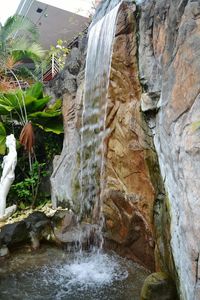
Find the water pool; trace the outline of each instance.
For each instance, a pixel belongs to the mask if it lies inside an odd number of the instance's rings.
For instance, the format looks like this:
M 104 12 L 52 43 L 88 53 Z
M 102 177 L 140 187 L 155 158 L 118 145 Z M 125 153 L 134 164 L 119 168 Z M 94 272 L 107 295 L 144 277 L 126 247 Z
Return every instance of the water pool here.
M 112 252 L 104 252 L 98 253 L 97 251 L 89 253 L 85 252 L 81 254 L 67 253 L 60 249 L 54 248 L 49 248 L 45 247 L 39 251 L 32 253 L 18 253 L 1 263 L 0 270 L 0 300 L 20 299 L 25 300 L 117 300 L 139 300 L 140 291 L 144 280 L 149 274 L 147 270 L 131 261 L 120 257 Z

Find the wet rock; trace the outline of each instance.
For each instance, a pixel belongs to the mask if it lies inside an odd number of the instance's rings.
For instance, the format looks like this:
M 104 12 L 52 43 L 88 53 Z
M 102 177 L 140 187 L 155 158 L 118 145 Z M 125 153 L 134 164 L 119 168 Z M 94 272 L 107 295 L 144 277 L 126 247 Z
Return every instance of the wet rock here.
M 0 245 L 7 245 L 8 247 L 21 243 L 27 242 L 29 239 L 29 233 L 25 222 L 24 221 L 20 221 L 12 224 L 5 225 L 5 226 L 1 228 L 0 235 Z
M 49 225 L 49 220 L 46 215 L 42 212 L 36 211 L 31 214 L 24 220 L 26 224 L 28 229 L 37 230 L 38 233 L 40 233 L 46 225 Z
M 42 240 L 49 240 L 51 235 L 51 224 L 49 218 L 42 212 L 34 212 L 28 216 L 24 221 L 29 232 L 29 234 L 32 244 L 33 249 L 35 249 L 39 248 L 41 239 Z
M 54 233 L 56 240 L 60 243 L 64 244 L 68 246 L 73 246 L 80 245 L 80 243 L 83 248 L 89 248 L 90 246 L 90 238 L 92 234 L 93 229 L 91 224 L 84 224 L 84 223 L 79 226 L 69 228 L 65 231 L 64 232 L 60 230 L 57 228 L 54 229 Z
M 51 233 L 51 225 L 50 220 L 44 213 L 40 212 L 33 212 L 32 214 L 20 221 L 5 225 L 0 228 L 0 247 L 5 245 L 9 248 L 13 248 L 19 245 L 24 245 L 31 242 L 34 249 L 38 248 L 41 240 L 49 240 Z
M 177 300 L 178 298 L 177 299 L 176 287 L 173 281 L 168 275 L 164 273 L 159 272 L 157 273 L 153 273 L 151 274 L 146 278 L 142 288 L 141 295 L 141 300 Z
M 152 184 L 147 162 L 154 158 L 153 141 L 149 138 L 150 132 L 140 111 L 140 104 L 141 88 L 138 76 L 136 30 L 137 24 L 134 14 L 136 8 L 134 4 L 122 3 L 118 18 L 114 43 L 108 94 L 108 105 L 106 121 L 106 125 L 110 130 L 110 134 L 107 139 L 105 156 L 107 161 L 105 172 L 106 183 L 103 209 L 105 214 L 106 234 L 108 240 L 125 248 L 129 256 L 136 258 L 152 270 L 154 269 L 153 214 L 153 206 L 156 192 Z M 80 211 L 80 205 L 77 200 L 80 196 L 80 186 L 78 178 L 80 174 L 80 129 L 82 125 L 82 103 L 84 91 L 83 67 L 85 62 L 83 60 L 79 72 L 76 76 L 78 86 L 76 91 L 65 92 L 63 96 L 63 111 L 65 138 L 62 152 L 54 167 L 54 171 L 51 177 L 53 206 L 55 207 L 61 204 L 77 213 Z M 69 227 L 66 227 L 65 238 L 62 230 L 56 233 L 60 240 L 70 238 Z M 99 13 L 106 12 L 108 3 L 103 3 Z M 66 61 L 67 72 L 77 73 L 76 69 L 70 71 L 68 67 L 71 63 Z M 77 55 L 77 61 L 80 57 L 76 48 L 73 55 Z M 71 236 L 77 234 L 72 231 Z
M 87 248 L 90 246 L 90 242 L 92 242 L 93 235 L 95 228 L 94 226 L 88 223 L 84 223 L 78 224 L 77 219 L 77 218 L 72 212 L 68 212 L 64 210 L 63 210 L 56 212 L 56 213 L 52 219 L 53 228 L 53 232 L 55 236 L 56 241 L 59 243 L 64 244 L 70 247 L 75 246 L 81 243 L 83 247 Z
M 58 210 L 53 216 L 51 221 L 54 228 L 59 228 L 60 231 L 64 232 L 68 229 L 72 227 L 77 226 L 77 221 L 75 216 L 73 212 L 69 212 L 65 210 Z
M 106 247 L 110 248 L 114 247 L 115 251 L 121 255 L 133 260 L 147 267 L 153 271 L 155 267 L 154 262 L 154 241 L 148 224 L 142 213 L 140 213 L 134 203 L 134 199 L 132 198 L 127 199 L 124 194 L 116 191 L 109 191 L 104 205 L 104 214 L 106 218 L 106 231 L 105 236 L 106 240 Z

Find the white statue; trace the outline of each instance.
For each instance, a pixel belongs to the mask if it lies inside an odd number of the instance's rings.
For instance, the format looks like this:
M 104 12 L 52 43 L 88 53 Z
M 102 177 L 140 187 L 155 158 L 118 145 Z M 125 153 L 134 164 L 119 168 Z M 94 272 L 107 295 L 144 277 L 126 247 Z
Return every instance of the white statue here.
M 13 134 L 10 134 L 10 135 L 6 137 L 6 145 L 8 149 L 8 153 L 5 157 L 4 155 L 2 166 L 3 170 L 2 175 L 0 181 L 0 221 L 3 221 L 10 217 L 16 210 L 16 205 L 13 205 L 7 208 L 6 207 L 6 199 L 11 186 L 15 178 L 15 173 L 14 173 L 17 162 L 17 161 L 16 140 Z

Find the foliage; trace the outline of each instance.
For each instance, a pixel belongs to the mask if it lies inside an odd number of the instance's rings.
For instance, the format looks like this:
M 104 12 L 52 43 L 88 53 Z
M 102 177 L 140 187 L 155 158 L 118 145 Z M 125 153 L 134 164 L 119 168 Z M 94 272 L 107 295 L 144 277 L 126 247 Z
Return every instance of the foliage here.
M 5 154 L 5 139 L 6 135 L 14 131 L 16 127 L 22 129 L 21 141 L 26 140 L 27 134 L 31 133 L 29 125 L 35 125 L 37 129 L 36 132 L 42 130 L 47 132 L 47 135 L 51 134 L 54 140 L 47 147 L 47 155 L 44 149 L 44 155 L 41 155 L 41 149 L 45 148 L 44 146 L 40 147 L 35 146 L 37 154 L 30 151 L 22 153 L 22 147 L 18 149 L 18 153 L 21 153 L 18 157 L 18 163 L 16 169 L 16 183 L 11 190 L 9 194 L 9 200 L 13 201 L 17 195 L 19 201 L 25 200 L 34 206 L 38 199 L 38 195 L 42 180 L 44 180 L 47 174 L 45 170 L 50 167 L 43 161 L 47 161 L 46 157 L 50 158 L 55 149 L 55 134 L 59 134 L 63 132 L 63 128 L 61 116 L 61 101 L 59 98 L 54 104 L 50 104 L 50 97 L 43 94 L 43 85 L 37 82 L 25 91 L 22 90 L 20 79 L 24 76 L 28 77 L 33 76 L 32 71 L 27 69 L 23 62 L 26 60 L 34 62 L 35 70 L 39 69 L 44 52 L 37 43 L 38 37 L 38 30 L 28 19 L 20 16 L 13 16 L 7 20 L 4 26 L 0 25 L 0 120 L 0 154 Z M 52 47 L 51 52 L 60 58 L 64 58 L 68 51 L 63 41 L 58 41 L 58 47 Z M 13 79 L 20 88 L 16 89 L 16 83 L 13 84 Z M 38 161 L 36 155 L 40 156 Z
M 37 157 L 37 162 L 40 164 L 46 164 L 42 166 L 42 171 L 46 172 L 47 176 L 41 177 L 37 195 L 35 203 L 35 207 L 41 204 L 44 204 L 47 199 L 49 200 L 51 194 L 49 177 L 52 172 L 52 163 L 54 156 L 60 154 L 62 149 L 63 139 L 63 134 L 58 135 L 51 132 L 45 132 L 37 126 L 35 129 L 35 135 L 36 143 L 34 149 L 34 157 Z M 17 148 L 18 156 L 17 165 L 15 171 L 15 179 L 14 184 L 22 183 L 26 179 L 30 179 L 30 170 L 28 157 L 28 153 L 24 151 L 24 149 L 18 145 Z M 12 188 L 10 189 L 7 200 L 8 205 L 17 204 L 18 207 L 22 209 L 27 207 L 32 204 L 32 195 L 27 196 L 29 197 L 24 198 Z M 15 134 L 15 136 L 19 136 L 21 130 L 21 126 L 14 124 L 13 130 Z M 11 133 L 9 126 L 6 129 L 8 133 Z M 32 191 L 30 188 L 29 190 L 31 193 Z M 1 173 L 1 167 L 0 170 Z
M 61 117 L 61 100 L 59 99 L 52 105 L 47 106 L 50 100 L 50 96 L 43 96 L 43 85 L 38 82 L 31 87 L 25 91 L 19 90 L 14 91 L 0 94 L 0 114 L 2 117 L 4 123 L 12 123 L 13 121 L 18 124 L 24 125 L 31 121 L 33 125 L 37 126 L 48 132 L 53 132 L 59 134 L 63 132 L 63 127 Z M 4 154 L 4 144 L 5 140 L 1 136 L 3 136 L 5 132 L 3 128 L 3 124 L 1 122 L 0 126 L 0 154 Z
M 49 132 L 43 136 L 43 138 L 38 146 L 41 150 L 42 146 L 44 150 L 44 156 L 47 161 L 51 161 L 54 159 L 55 155 L 57 155 L 61 153 L 63 144 L 63 135 L 57 135 L 53 133 Z
M 9 80 L 5 80 L 5 78 L 14 77 L 14 73 L 17 73 L 21 66 L 22 61 L 28 58 L 36 64 L 40 62 L 44 52 L 41 47 L 37 42 L 39 34 L 37 28 L 28 18 L 18 15 L 14 15 L 7 20 L 4 26 L 0 25 L 0 73 L 3 77 L 5 81 L 9 82 Z
M 23 201 L 25 200 L 27 204 L 28 203 L 32 205 L 33 208 L 35 206 L 42 178 L 48 176 L 48 172 L 45 169 L 46 163 L 39 163 L 37 160 L 36 162 L 32 164 L 32 168 L 29 172 L 28 176 L 24 180 L 13 185 L 12 186 L 12 191 L 14 191 L 19 199 Z
M 57 41 L 57 45 L 55 46 L 51 45 L 50 49 L 48 53 L 50 58 L 52 58 L 53 54 L 55 56 L 56 60 L 61 68 L 64 68 L 66 57 L 69 52 L 69 48 L 67 48 L 67 42 L 60 39 L 58 40 Z
M 0 122 L 0 153 L 5 153 L 5 149 L 6 135 L 6 131 L 4 126 L 2 122 Z
M 55 64 L 56 62 L 59 66 L 59 69 L 63 69 L 65 64 L 66 57 L 70 50 L 67 47 L 67 42 L 60 39 L 56 41 L 58 42 L 57 43 L 56 46 L 52 45 L 51 45 L 49 50 L 46 54 L 45 58 L 42 63 L 42 67 L 44 70 L 48 68 L 50 63 L 52 66 L 52 63 L 53 59 Z

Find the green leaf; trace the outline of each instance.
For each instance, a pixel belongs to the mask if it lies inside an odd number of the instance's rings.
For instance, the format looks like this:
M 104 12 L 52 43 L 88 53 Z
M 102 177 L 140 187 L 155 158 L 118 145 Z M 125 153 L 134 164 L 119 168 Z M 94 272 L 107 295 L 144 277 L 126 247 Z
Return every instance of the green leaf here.
M 48 119 L 59 116 L 61 115 L 61 111 L 37 111 L 39 112 L 35 112 L 28 115 L 29 119 L 29 120 L 33 121 L 42 119 L 40 120 L 47 120 L 48 122 Z
M 43 119 L 39 119 L 31 122 L 35 125 L 47 132 L 51 132 L 56 134 L 60 134 L 64 132 L 63 126 L 62 119 L 58 117 L 54 117 L 54 118 Z
M 50 125 L 49 123 L 47 126 L 35 123 L 34 124 L 45 131 L 46 132 L 51 132 L 56 134 L 60 134 L 64 132 L 63 127 L 62 123 L 61 125 L 56 119 L 56 121 L 52 121 Z
M 2 122 L 0 122 L 0 154 L 3 155 L 5 154 L 5 150 L 6 148 L 5 144 L 6 140 L 6 131 L 4 126 Z
M 48 109 L 47 107 L 46 112 L 56 111 L 60 111 L 62 104 L 62 103 L 61 99 L 58 99 L 55 101 L 56 102 L 48 106 Z
M 36 82 L 35 84 L 28 89 L 27 88 L 26 94 L 36 98 L 37 99 L 43 98 L 43 86 L 41 82 Z
M 19 90 L 16 91 L 12 93 L 4 93 L 3 96 L 0 97 L 0 115 L 8 115 L 11 111 L 13 112 L 13 116 L 19 121 L 19 117 L 17 114 L 17 112 L 20 116 L 23 112 L 23 116 L 25 115 L 24 106 L 25 103 L 25 107 L 30 107 L 31 103 L 36 99 L 28 95 L 26 97 L 26 95 L 23 91 Z
M 8 115 L 11 110 L 12 112 L 13 108 L 14 107 L 7 106 L 0 103 L 0 115 Z
M 26 205 L 21 201 L 20 200 L 19 208 L 21 209 L 25 209 L 26 207 Z
M 33 99 L 33 101 L 29 104 L 31 105 L 26 105 L 27 109 L 27 113 L 35 113 L 42 110 L 46 107 L 46 104 L 50 101 L 50 97 L 48 96 L 45 97 L 40 99 Z M 26 98 L 27 100 L 28 95 Z

